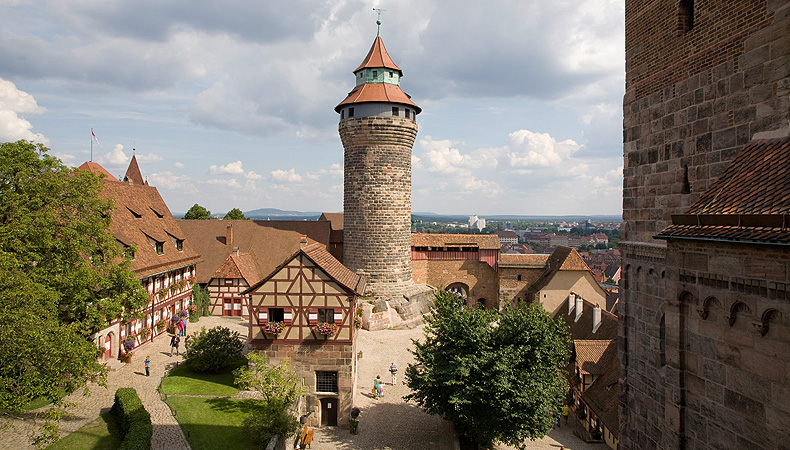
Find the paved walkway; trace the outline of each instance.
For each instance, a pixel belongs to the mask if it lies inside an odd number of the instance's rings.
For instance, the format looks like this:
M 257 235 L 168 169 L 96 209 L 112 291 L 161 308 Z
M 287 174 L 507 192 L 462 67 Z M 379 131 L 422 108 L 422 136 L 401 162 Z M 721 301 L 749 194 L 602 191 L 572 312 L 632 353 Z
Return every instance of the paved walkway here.
M 152 342 L 147 343 L 137 348 L 134 352 L 133 361 L 129 364 L 113 361 L 109 362 L 108 389 L 94 384 L 88 386 L 89 396 L 83 395 L 84 390 L 80 389 L 64 399 L 75 404 L 67 409 L 72 416 L 60 422 L 61 436 L 65 436 L 97 418 L 100 414 L 109 410 L 113 404 L 115 391 L 122 386 L 135 388 L 145 408 L 151 415 L 153 427 L 152 450 L 178 450 L 190 448 L 178 424 L 166 404 L 162 402 L 156 389 L 165 373 L 184 359 L 180 356 L 169 356 L 169 336 L 161 335 Z M 48 406 L 22 415 L 27 420 L 13 420 L 13 428 L 0 429 L 0 448 L 19 450 L 34 450 L 29 438 L 36 433 L 38 428 L 34 419 L 36 413 L 42 413 Z M 245 339 L 247 335 L 247 322 L 240 318 L 204 317 L 197 323 L 189 323 L 187 332 L 192 335 L 202 327 L 211 328 L 218 326 L 224 326 L 240 332 Z M 151 376 L 145 377 L 144 362 L 146 355 L 151 357 Z M 180 349 L 184 351 L 183 338 Z

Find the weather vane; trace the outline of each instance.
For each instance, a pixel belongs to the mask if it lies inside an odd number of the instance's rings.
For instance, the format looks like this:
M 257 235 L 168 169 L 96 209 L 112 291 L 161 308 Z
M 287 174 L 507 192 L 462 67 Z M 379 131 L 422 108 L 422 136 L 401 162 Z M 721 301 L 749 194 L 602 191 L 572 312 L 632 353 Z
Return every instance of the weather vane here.
M 377 36 L 381 35 L 380 34 L 380 29 L 381 21 L 380 19 L 383 12 L 388 11 L 385 9 L 377 8 L 373 8 L 373 10 L 377 12 L 378 18 L 376 22 L 378 27 L 377 32 Z

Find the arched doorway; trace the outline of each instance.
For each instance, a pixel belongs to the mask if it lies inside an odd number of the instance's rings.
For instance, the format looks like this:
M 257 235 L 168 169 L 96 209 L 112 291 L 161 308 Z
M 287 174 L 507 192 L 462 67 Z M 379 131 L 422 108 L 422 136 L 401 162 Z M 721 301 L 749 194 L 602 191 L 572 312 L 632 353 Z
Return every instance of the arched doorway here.
M 114 336 L 112 332 L 109 332 L 104 339 L 104 342 L 101 343 L 104 347 L 103 361 L 107 361 L 112 358 L 112 351 Z
M 456 282 L 458 283 L 453 283 L 447 286 L 445 290 L 449 292 L 455 293 L 458 297 L 464 300 L 468 299 L 469 290 L 468 286 L 464 283 Z

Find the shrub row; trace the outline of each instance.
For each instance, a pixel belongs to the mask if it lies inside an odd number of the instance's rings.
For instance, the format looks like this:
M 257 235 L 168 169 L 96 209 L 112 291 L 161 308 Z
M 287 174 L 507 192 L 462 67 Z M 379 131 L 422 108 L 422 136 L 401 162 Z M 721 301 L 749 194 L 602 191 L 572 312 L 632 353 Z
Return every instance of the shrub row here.
M 143 406 L 141 401 L 134 388 L 118 388 L 115 394 L 115 400 L 110 412 L 118 428 L 122 443 L 118 450 L 133 450 L 150 449 L 151 445 L 152 431 L 152 425 L 150 415 Z

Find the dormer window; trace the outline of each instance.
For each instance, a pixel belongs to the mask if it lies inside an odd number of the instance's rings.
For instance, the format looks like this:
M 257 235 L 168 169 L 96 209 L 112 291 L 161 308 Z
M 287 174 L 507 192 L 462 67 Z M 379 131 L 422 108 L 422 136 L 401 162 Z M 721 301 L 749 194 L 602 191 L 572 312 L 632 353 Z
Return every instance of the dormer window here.
M 158 218 L 163 218 L 163 214 L 161 214 L 157 211 L 155 209 L 151 208 L 151 209 Z
M 128 211 L 136 218 L 141 218 L 142 216 L 143 215 L 139 214 L 133 210 L 131 208 L 127 207 Z
M 184 240 L 182 239 L 177 239 L 176 242 L 176 247 L 179 252 L 183 252 L 183 246 Z
M 154 246 L 156 251 L 158 255 L 163 255 L 164 251 L 163 250 L 164 246 L 164 242 L 160 242 L 156 241 Z

